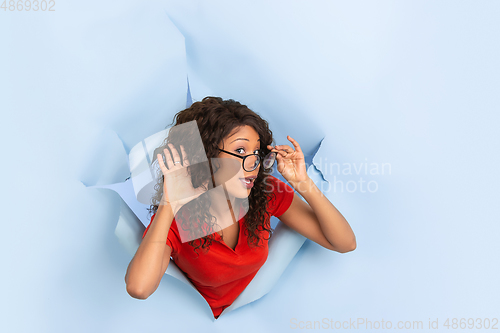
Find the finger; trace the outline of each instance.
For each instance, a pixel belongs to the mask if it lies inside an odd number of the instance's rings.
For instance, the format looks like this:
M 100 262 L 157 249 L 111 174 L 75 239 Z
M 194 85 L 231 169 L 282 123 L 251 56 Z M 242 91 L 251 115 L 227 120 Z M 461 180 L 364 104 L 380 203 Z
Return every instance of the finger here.
M 288 153 L 293 153 L 294 151 L 290 146 L 286 145 L 280 145 L 275 147 L 277 147 L 277 148 L 287 152 Z
M 183 146 L 181 145 L 180 145 L 182 157 L 183 157 L 183 166 L 187 167 L 188 166 L 190 165 L 188 160 L 187 155 Z
M 300 146 L 297 141 L 292 138 L 293 137 L 287 136 L 288 140 L 292 143 L 294 147 L 297 152 L 301 152 L 302 153 Z
M 169 143 L 169 146 L 172 154 L 174 166 L 181 164 L 181 159 L 178 152 L 173 144 Z
M 272 152 L 278 152 L 278 148 L 277 150 L 275 147 L 268 145 L 268 149 Z
M 168 169 L 171 170 L 169 169 L 173 168 L 173 163 L 172 158 L 170 152 L 168 148 L 165 148 L 164 151 L 164 153 Z
M 276 153 L 277 153 L 277 157 L 285 157 L 288 153 L 283 150 L 277 150 Z
M 287 160 L 285 156 L 278 154 L 277 153 L 276 159 L 279 164 L 285 164 Z
M 286 156 L 288 153 L 282 148 L 283 146 L 276 145 L 271 151 L 276 153 L 277 157 L 281 155 L 282 156 Z
M 282 172 L 285 164 L 285 163 L 283 159 L 284 159 L 281 155 L 277 154 L 276 160 L 278 168 L 278 171 Z
M 163 156 L 161 154 L 157 154 L 157 160 L 159 164 L 160 168 L 163 173 L 166 173 L 168 170 L 165 165 L 163 161 Z

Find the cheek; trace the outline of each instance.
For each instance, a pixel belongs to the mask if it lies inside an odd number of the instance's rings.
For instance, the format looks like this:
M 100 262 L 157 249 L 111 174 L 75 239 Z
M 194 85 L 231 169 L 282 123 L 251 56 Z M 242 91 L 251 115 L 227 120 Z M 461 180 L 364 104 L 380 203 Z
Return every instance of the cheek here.
M 237 181 L 244 176 L 244 172 L 242 168 L 241 161 L 233 159 L 226 158 L 222 158 L 217 160 L 219 167 L 215 170 L 217 170 L 214 175 L 214 179 L 216 180 L 216 185 L 223 185 L 221 184 Z

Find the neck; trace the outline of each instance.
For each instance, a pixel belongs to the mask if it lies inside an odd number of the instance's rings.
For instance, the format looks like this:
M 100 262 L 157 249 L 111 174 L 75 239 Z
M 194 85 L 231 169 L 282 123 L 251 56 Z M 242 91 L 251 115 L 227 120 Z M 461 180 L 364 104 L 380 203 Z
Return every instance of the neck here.
M 210 213 L 216 217 L 217 221 L 218 229 L 224 229 L 237 222 L 236 202 L 236 197 L 229 195 L 225 189 L 224 185 L 210 191 Z

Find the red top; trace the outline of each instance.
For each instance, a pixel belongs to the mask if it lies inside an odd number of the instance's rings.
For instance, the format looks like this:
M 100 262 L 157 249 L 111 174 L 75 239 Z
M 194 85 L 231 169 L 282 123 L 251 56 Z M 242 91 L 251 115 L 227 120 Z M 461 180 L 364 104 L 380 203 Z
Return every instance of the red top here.
M 216 319 L 224 309 L 233 303 L 250 282 L 267 259 L 268 253 L 268 241 L 263 238 L 268 237 L 268 233 L 261 230 L 256 231 L 262 240 L 257 247 L 249 247 L 244 224 L 245 218 L 240 216 L 239 223 L 239 234 L 238 241 L 234 250 L 225 244 L 220 235 L 216 232 L 214 240 L 206 253 L 200 247 L 195 254 L 193 247 L 188 242 L 182 243 L 177 227 L 177 223 L 172 222 L 166 243 L 172 250 L 171 256 L 176 265 L 181 269 L 208 303 Z M 271 185 L 275 195 L 268 204 L 267 210 L 271 215 L 279 217 L 289 208 L 294 196 L 294 190 L 288 185 L 273 176 L 268 176 L 267 183 Z M 270 227 L 270 219 L 266 219 L 266 225 Z M 149 229 L 149 225 L 143 235 L 143 238 Z M 151 219 L 152 223 L 155 215 Z

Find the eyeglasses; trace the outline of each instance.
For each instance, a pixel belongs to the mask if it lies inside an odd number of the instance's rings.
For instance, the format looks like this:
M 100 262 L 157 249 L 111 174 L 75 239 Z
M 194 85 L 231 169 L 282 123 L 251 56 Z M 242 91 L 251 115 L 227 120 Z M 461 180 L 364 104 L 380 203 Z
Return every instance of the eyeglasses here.
M 259 165 L 261 161 L 261 156 L 257 154 L 253 154 L 242 156 L 220 149 L 219 150 L 236 157 L 243 159 L 242 164 L 244 170 L 248 172 L 255 170 Z M 265 169 L 269 169 L 273 166 L 276 159 L 276 152 L 271 152 L 263 158 L 262 164 Z

